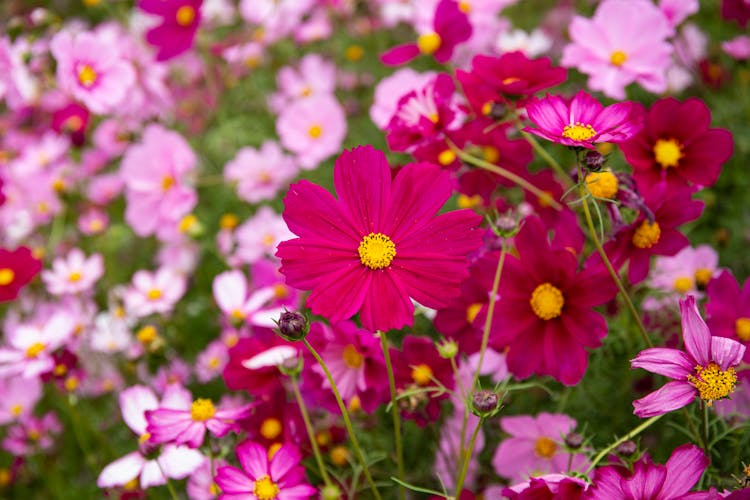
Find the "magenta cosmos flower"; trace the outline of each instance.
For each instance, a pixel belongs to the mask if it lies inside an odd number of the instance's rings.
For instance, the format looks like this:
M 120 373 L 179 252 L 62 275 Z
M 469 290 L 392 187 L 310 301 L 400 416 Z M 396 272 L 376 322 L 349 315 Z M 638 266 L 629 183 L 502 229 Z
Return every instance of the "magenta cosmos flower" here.
M 317 492 L 316 488 L 306 483 L 304 468 L 299 464 L 302 457 L 298 449 L 290 444 L 283 445 L 275 452 L 270 460 L 268 451 L 261 445 L 251 441 L 246 441 L 237 446 L 236 453 L 243 470 L 230 466 L 220 467 L 216 476 L 215 481 L 222 491 L 221 500 L 245 500 L 249 499 L 266 500 L 301 500 L 308 499 Z
M 633 402 L 636 415 L 643 418 L 666 413 L 688 405 L 698 396 L 710 407 L 714 401 L 728 397 L 734 390 L 737 379 L 735 368 L 742 360 L 746 347 L 733 339 L 712 335 L 699 313 L 694 299 L 692 295 L 680 301 L 683 336 L 686 351 L 660 347 L 643 350 L 631 362 L 631 368 L 642 368 L 654 373 L 673 379 L 658 390 L 640 399 Z
M 41 261 L 35 258 L 29 248 L 25 247 L 20 247 L 12 251 L 0 247 L 0 302 L 10 301 L 15 299 L 22 288 L 27 284 L 41 271 L 42 265 Z
M 450 176 L 438 166 L 424 163 L 407 165 L 393 178 L 384 154 L 370 146 L 363 146 L 343 153 L 335 163 L 334 180 L 338 200 L 322 188 L 305 180 L 291 186 L 285 200 L 284 219 L 297 238 L 280 243 L 276 254 L 282 261 L 280 272 L 286 276 L 288 285 L 311 292 L 306 301 L 313 313 L 325 316 L 333 323 L 347 319 L 359 311 L 363 327 L 371 331 L 386 330 L 412 324 L 414 309 L 411 298 L 430 308 L 444 307 L 460 290 L 459 285 L 468 273 L 468 255 L 482 245 L 481 217 L 469 210 L 461 210 L 435 215 L 452 193 Z
M 735 277 L 728 271 L 724 271 L 709 282 L 707 289 L 708 301 L 706 305 L 707 322 L 713 335 L 735 339 L 743 343 L 746 347 L 750 346 L 750 279 L 746 280 L 741 289 Z M 750 350 L 746 350 L 745 361 L 750 363 Z
M 643 123 L 643 109 L 640 104 L 629 101 L 618 103 L 605 107 L 592 96 L 581 90 L 570 101 L 560 96 L 548 95 L 544 98 L 531 100 L 526 108 L 529 119 L 537 128 L 526 127 L 525 131 L 563 145 L 593 149 L 594 143 L 601 142 L 618 143 L 628 139 L 641 130 Z
M 164 61 L 183 53 L 191 48 L 201 19 L 201 6 L 204 0 L 140 0 L 138 4 L 139 8 L 144 11 L 162 18 L 162 23 L 146 32 L 146 41 L 157 48 L 157 61 Z

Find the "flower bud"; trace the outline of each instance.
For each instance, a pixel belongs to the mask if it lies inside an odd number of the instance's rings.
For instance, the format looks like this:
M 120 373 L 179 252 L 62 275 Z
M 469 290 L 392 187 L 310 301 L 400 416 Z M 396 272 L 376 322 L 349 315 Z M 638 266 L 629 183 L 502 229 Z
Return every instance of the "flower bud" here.
M 494 391 L 488 390 L 480 390 L 473 393 L 471 404 L 473 413 L 478 416 L 485 418 L 494 416 L 499 411 L 500 405 L 499 406 L 500 401 L 498 395 Z
M 637 446 L 635 442 L 631 440 L 628 440 L 618 445 L 615 451 L 618 454 L 625 457 L 629 457 L 635 454 L 637 450 Z
M 565 437 L 565 443 L 569 448 L 574 450 L 578 449 L 583 445 L 584 439 L 582 435 L 578 433 L 572 432 Z
M 298 341 L 303 339 L 309 331 L 310 326 L 306 317 L 300 313 L 292 311 L 285 311 L 280 314 L 279 320 L 275 322 L 278 326 L 277 331 L 284 339 L 291 341 Z
M 320 496 L 321 500 L 338 500 L 341 498 L 342 494 L 341 490 L 335 484 L 331 484 L 323 487 L 320 491 Z
M 436 347 L 440 356 L 445 359 L 453 359 L 458 353 L 458 343 L 452 339 L 444 339 L 436 344 Z
M 583 162 L 587 170 L 593 172 L 597 172 L 602 169 L 606 160 L 606 156 L 597 151 L 590 150 L 584 155 Z

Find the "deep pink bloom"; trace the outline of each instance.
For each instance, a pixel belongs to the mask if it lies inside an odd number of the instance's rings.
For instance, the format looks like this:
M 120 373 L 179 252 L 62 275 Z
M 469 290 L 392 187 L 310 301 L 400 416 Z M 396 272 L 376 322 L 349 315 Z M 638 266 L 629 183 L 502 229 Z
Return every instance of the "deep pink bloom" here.
M 280 272 L 286 276 L 288 285 L 304 290 L 313 290 L 306 300 L 313 313 L 325 316 L 333 323 L 347 319 L 359 312 L 362 326 L 370 331 L 386 330 L 412 324 L 414 308 L 410 297 L 427 307 L 436 308 L 445 306 L 452 297 L 458 294 L 460 283 L 467 274 L 467 256 L 481 245 L 480 217 L 467 209 L 435 215 L 452 193 L 450 176 L 436 165 L 412 164 L 403 167 L 393 180 L 385 155 L 367 145 L 343 153 L 335 163 L 334 183 L 339 199 L 335 198 L 321 187 L 304 180 L 291 186 L 285 200 L 284 217 L 291 231 L 300 237 L 279 244 L 277 254 L 282 261 Z
M 685 444 L 675 449 L 665 465 L 654 464 L 649 456 L 645 455 L 634 464 L 632 471 L 627 467 L 616 465 L 597 468 L 592 484 L 589 488 L 585 498 L 593 500 L 631 499 L 636 500 L 693 500 L 715 498 L 706 492 L 687 493 L 697 483 L 709 463 L 708 459 L 700 448 L 691 444 Z
M 734 339 L 746 345 L 745 361 L 750 363 L 750 279 L 746 280 L 741 289 L 736 279 L 729 271 L 723 271 L 719 276 L 709 282 L 707 289 L 708 302 L 706 304 L 707 323 L 713 335 Z
M 618 103 L 605 107 L 592 96 L 581 90 L 570 100 L 557 96 L 548 95 L 544 98 L 530 100 L 526 109 L 529 119 L 537 128 L 526 127 L 525 131 L 563 145 L 593 149 L 594 143 L 601 142 L 619 143 L 628 139 L 640 131 L 643 126 L 643 109 L 640 104 L 629 101 Z
M 641 189 L 645 190 L 659 182 L 666 181 L 669 188 L 681 185 L 697 185 L 705 187 L 713 185 L 719 176 L 722 165 L 731 157 L 733 150 L 733 139 L 730 131 L 719 128 L 710 128 L 711 113 L 707 105 L 698 98 L 690 98 L 682 102 L 672 98 L 666 98 L 656 101 L 646 114 L 643 130 L 620 146 L 627 160 L 634 168 L 634 177 Z
M 41 261 L 34 257 L 31 250 L 26 247 L 19 247 L 12 251 L 0 247 L 0 302 L 4 302 L 14 300 L 18 295 L 19 291 L 35 277 L 40 271 L 42 267 Z
M 744 28 L 750 19 L 750 3 L 746 0 L 722 0 L 721 11 L 722 17 L 727 20 L 735 20 L 740 26 Z
M 578 500 L 584 498 L 588 485 L 584 480 L 562 474 L 547 474 L 532 478 L 525 482 L 502 489 L 502 495 L 512 500 Z M 484 493 L 487 498 L 495 498 L 487 496 L 487 492 Z
M 297 349 L 291 344 L 274 336 L 270 341 L 264 341 L 257 338 L 242 338 L 229 351 L 229 361 L 224 370 L 223 374 L 227 387 L 232 390 L 247 390 L 251 395 L 260 396 L 270 393 L 279 387 L 282 381 L 278 367 L 284 360 L 297 357 Z
M 266 499 L 277 498 L 285 500 L 302 500 L 311 498 L 318 490 L 306 482 L 304 468 L 299 464 L 302 456 L 298 449 L 290 444 L 282 445 L 269 461 L 267 450 L 261 445 L 251 441 L 246 441 L 237 446 L 236 451 L 242 470 L 232 466 L 219 467 L 215 480 L 222 491 L 221 500 L 240 500 L 252 498 Z
M 445 63 L 450 59 L 457 45 L 469 39 L 473 30 L 467 15 L 461 10 L 458 3 L 454 0 L 441 0 L 436 8 L 433 20 L 432 30 L 420 35 L 416 43 L 409 43 L 392 48 L 381 56 L 381 61 L 387 65 L 398 65 L 408 62 L 421 54 L 432 55 L 439 63 Z
M 658 390 L 640 399 L 633 402 L 636 415 L 643 418 L 666 413 L 690 404 L 698 396 L 710 407 L 714 401 L 728 397 L 734 390 L 736 379 L 735 367 L 741 362 L 745 351 L 745 346 L 730 338 L 713 336 L 699 313 L 694 296 L 689 296 L 680 302 L 683 337 L 686 351 L 669 348 L 651 348 L 641 351 L 631 362 L 631 368 L 639 368 L 674 379 Z
M 162 18 L 162 22 L 156 27 L 149 30 L 146 34 L 146 41 L 157 48 L 156 60 L 161 61 L 170 59 L 188 50 L 192 47 L 197 29 L 201 20 L 201 6 L 204 0 L 139 0 L 138 7 L 147 13 L 156 15 Z

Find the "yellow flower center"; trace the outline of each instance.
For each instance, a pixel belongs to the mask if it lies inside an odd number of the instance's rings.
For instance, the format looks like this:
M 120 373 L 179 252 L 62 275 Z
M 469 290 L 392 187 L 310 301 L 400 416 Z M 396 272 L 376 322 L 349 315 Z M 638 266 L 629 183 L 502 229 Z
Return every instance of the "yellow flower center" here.
M 620 67 L 627 59 L 627 55 L 623 51 L 617 50 L 611 54 L 610 59 L 611 64 L 615 66 Z
M 387 235 L 380 233 L 371 233 L 363 238 L 358 248 L 358 253 L 362 264 L 373 270 L 377 270 L 385 268 L 389 266 L 396 255 L 396 248 L 394 243 Z
M 195 19 L 196 15 L 195 9 L 191 6 L 187 5 L 183 5 L 177 10 L 176 15 L 176 19 L 177 23 L 181 26 L 186 27 L 191 25 Z
M 497 163 L 500 157 L 500 153 L 496 147 L 490 146 L 483 146 L 482 151 L 484 160 L 490 163 Z
M 209 493 L 213 496 L 219 496 L 221 492 L 221 491 L 217 484 L 216 483 L 212 483 L 209 487 Z
M 349 453 L 346 447 L 340 445 L 331 449 L 330 453 L 329 453 L 332 463 L 337 466 L 343 466 L 348 464 Z
M 79 271 L 74 271 L 69 274 L 68 279 L 71 283 L 74 283 L 79 281 L 82 279 L 82 275 Z
M 267 475 L 255 482 L 255 483 L 253 492 L 258 499 L 259 500 L 271 500 L 276 499 L 279 489 L 278 484 L 273 483 Z
M 693 282 L 691 278 L 687 277 L 678 277 L 674 282 L 674 290 L 683 295 L 693 288 Z
M 492 111 L 494 102 L 492 101 L 486 101 L 482 106 L 481 111 L 483 115 L 488 116 L 489 116 Z
M 695 271 L 694 275 L 696 283 L 700 286 L 704 287 L 708 284 L 711 279 L 713 274 L 711 270 L 706 268 L 700 268 Z
M 598 198 L 612 199 L 618 193 L 618 181 L 615 175 L 609 171 L 604 171 L 600 172 L 593 172 L 588 174 L 585 179 L 588 188 L 592 195 Z
M 220 364 L 220 359 L 217 357 L 211 357 L 208 361 L 208 365 L 210 369 L 214 369 L 214 370 L 218 368 Z
M 456 201 L 458 208 L 473 208 L 477 207 L 481 205 L 483 201 L 482 197 L 479 195 L 468 196 L 464 194 L 459 194 Z
M 564 297 L 562 293 L 558 288 L 547 282 L 537 286 L 533 292 L 530 300 L 530 304 L 533 311 L 540 319 L 547 320 L 553 319 L 561 315 L 564 304 Z
M 272 440 L 276 438 L 281 434 L 282 430 L 282 425 L 280 421 L 275 418 L 271 417 L 265 419 L 262 423 L 260 429 L 260 433 L 265 439 Z
M 151 434 L 148 432 L 144 432 L 144 433 L 140 435 L 138 440 L 139 444 L 142 444 L 149 440 L 151 438 Z
M 15 277 L 15 273 L 12 269 L 8 268 L 0 268 L 0 286 L 6 286 L 12 283 Z
M 71 392 L 77 389 L 79 385 L 80 381 L 77 376 L 73 375 L 70 376 L 65 379 L 64 384 L 65 389 L 69 392 Z
M 343 350 L 342 356 L 346 366 L 353 369 L 357 369 L 361 367 L 363 363 L 363 356 L 359 353 L 354 345 L 348 343 Z
M 516 82 L 520 81 L 520 78 L 516 77 L 506 77 L 500 82 L 504 85 L 509 85 Z
M 170 176 L 164 176 L 162 180 L 162 187 L 163 191 L 167 191 L 171 189 L 174 185 L 175 181 L 174 177 Z
M 273 285 L 274 297 L 278 299 L 283 299 L 288 297 L 290 293 L 289 287 L 282 283 L 278 283 Z
M 193 214 L 187 214 L 179 221 L 178 226 L 178 231 L 184 234 L 194 229 L 197 229 L 198 222 L 198 218 Z
M 23 410 L 23 409 L 22 405 L 18 404 L 14 404 L 11 408 L 11 414 L 15 417 L 16 417 L 20 416 Z
M 78 73 L 78 80 L 81 85 L 88 88 L 92 86 L 97 80 L 98 76 L 95 70 L 89 65 L 84 64 L 79 67 Z
M 244 320 L 246 318 L 246 314 L 242 311 L 236 308 L 231 311 L 231 318 L 238 321 Z
M 136 337 L 139 342 L 143 344 L 147 345 L 154 341 L 157 337 L 158 333 L 157 329 L 152 325 L 145 325 L 136 333 Z
M 236 214 L 230 213 L 226 213 L 221 216 L 220 221 L 220 228 L 226 230 L 230 230 L 235 228 L 239 223 L 239 218 Z
M 26 349 L 26 354 L 27 358 L 35 358 L 46 349 L 46 345 L 40 342 L 34 343 Z
M 29 429 L 27 433 L 27 436 L 29 440 L 33 442 L 37 441 L 41 438 L 41 434 L 39 430 L 35 429 Z
M 471 9 L 471 4 L 467 1 L 459 1 L 458 6 L 460 11 L 466 14 L 470 13 Z
M 355 62 L 361 60 L 364 55 L 364 48 L 360 45 L 355 44 L 347 47 L 344 54 L 345 58 L 350 61 Z
M 417 40 L 417 44 L 419 51 L 423 54 L 427 55 L 431 55 L 435 53 L 439 48 L 442 42 L 440 35 L 434 32 L 424 34 L 420 35 Z
M 635 247 L 642 249 L 650 248 L 657 244 L 661 235 L 661 230 L 659 225 L 655 220 L 652 224 L 648 220 L 644 220 L 634 233 L 632 238 L 632 242 Z
M 540 457 L 548 459 L 552 457 L 555 453 L 557 449 L 557 445 L 554 441 L 547 437 L 542 436 L 537 439 L 535 443 L 535 453 Z
M 653 148 L 656 161 L 664 168 L 677 167 L 681 158 L 683 157 L 682 148 L 681 144 L 676 139 L 658 139 Z
M 358 395 L 355 394 L 349 401 L 347 406 L 349 411 L 352 412 L 356 412 L 360 410 L 361 408 L 361 401 Z
M 736 320 L 735 325 L 735 330 L 737 335 L 739 339 L 745 342 L 750 341 L 750 318 L 746 317 L 741 317 Z
M 328 446 L 331 442 L 332 438 L 331 432 L 327 430 L 323 430 L 318 432 L 315 436 L 316 441 L 319 446 L 324 447 Z
M 147 293 L 147 298 L 150 300 L 159 300 L 162 296 L 162 291 L 156 288 L 151 288 Z
M 65 364 L 61 363 L 55 366 L 53 370 L 53 375 L 58 376 L 56 377 L 61 377 L 67 374 L 68 370 L 67 366 Z
M 563 130 L 562 135 L 564 137 L 576 141 L 586 141 L 595 136 L 596 132 L 591 125 L 585 125 L 577 121 L 574 125 L 566 125 Z
M 322 134 L 323 130 L 321 126 L 317 124 L 313 124 L 308 130 L 308 134 L 311 138 L 315 139 L 319 138 Z
M 734 368 L 730 367 L 723 372 L 716 363 L 711 362 L 707 367 L 695 366 L 696 376 L 688 375 L 687 380 L 698 389 L 700 398 L 706 402 L 707 406 L 712 406 L 712 402 L 729 396 L 734 390 L 737 379 Z
M 438 161 L 442 166 L 446 166 L 452 164 L 456 159 L 456 155 L 451 149 L 447 149 L 443 151 L 438 155 Z
M 482 307 L 483 303 L 473 303 L 467 307 L 466 314 L 466 319 L 469 324 L 472 324 Z
M 433 372 L 430 366 L 426 364 L 419 364 L 413 368 L 411 372 L 411 376 L 413 380 L 416 384 L 420 386 L 424 386 L 429 385 L 432 380 Z
M 192 420 L 202 422 L 211 419 L 215 414 L 215 408 L 211 400 L 203 398 L 199 398 L 194 401 L 191 406 L 191 416 Z
M 273 443 L 269 448 L 267 454 L 269 460 L 271 460 L 273 457 L 279 450 L 282 446 L 282 443 L 278 442 L 277 443 Z

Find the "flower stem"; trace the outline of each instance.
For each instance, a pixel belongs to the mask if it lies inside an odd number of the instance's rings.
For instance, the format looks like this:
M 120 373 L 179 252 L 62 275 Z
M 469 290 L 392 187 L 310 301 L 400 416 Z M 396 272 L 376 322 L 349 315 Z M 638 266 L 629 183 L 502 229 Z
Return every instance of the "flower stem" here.
M 314 433 L 307 408 L 301 395 L 295 374 L 290 376 L 294 395 L 302 416 L 315 458 L 321 475 L 326 486 L 331 485 L 331 481 L 324 464 Z
M 563 181 L 566 187 L 574 186 L 569 174 L 566 173 L 562 167 L 539 143 L 534 136 L 524 131 L 519 129 L 520 133 L 532 147 L 537 154 L 542 157 L 549 166 L 557 173 L 559 178 Z
M 338 390 L 334 380 L 327 366 L 320 356 L 307 339 L 303 339 L 303 343 L 319 364 L 323 370 L 328 380 L 335 398 L 339 407 L 353 447 L 358 460 L 363 469 L 363 472 L 376 499 L 381 500 L 380 494 L 373 480 L 365 460 L 357 438 L 353 428 L 349 414 Z
M 648 419 L 641 424 L 601 451 L 592 461 L 585 473 L 587 475 L 594 470 L 595 466 L 611 451 L 624 442 L 631 439 L 639 434 L 655 422 L 661 418 L 664 414 L 659 414 Z
M 166 481 L 166 485 L 170 494 L 171 498 L 174 500 L 179 500 L 179 498 L 170 479 L 164 472 L 161 464 L 157 457 L 156 462 L 163 476 Z
M 395 379 L 389 352 L 386 334 L 386 332 L 378 331 L 381 341 L 381 345 L 385 360 L 391 399 L 391 409 L 394 432 L 398 477 L 402 482 L 405 478 L 404 473 L 403 450 L 401 438 L 401 427 L 400 412 L 397 399 Z M 399 485 L 400 497 L 405 500 L 406 491 L 403 485 Z
M 708 425 L 708 415 L 709 409 L 708 404 L 701 400 L 702 414 L 702 422 L 701 437 L 703 445 L 704 450 L 706 454 L 710 460 L 709 428 Z
M 484 418 L 480 417 L 474 430 L 468 447 L 462 455 L 463 463 L 457 480 L 454 498 L 456 500 L 460 498 L 470 462 L 477 437 L 482 425 Z

